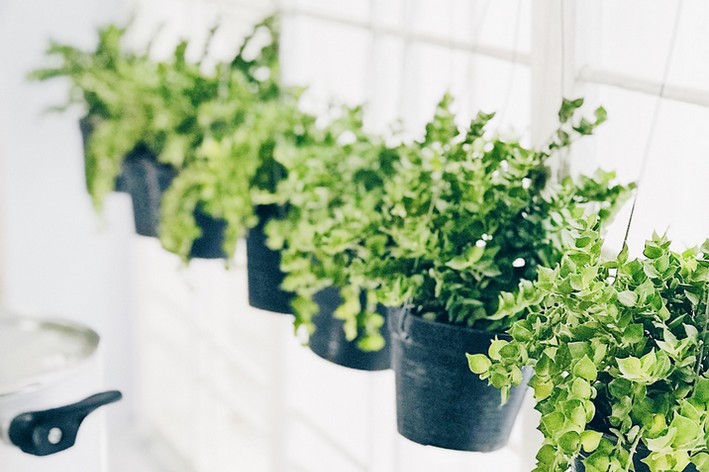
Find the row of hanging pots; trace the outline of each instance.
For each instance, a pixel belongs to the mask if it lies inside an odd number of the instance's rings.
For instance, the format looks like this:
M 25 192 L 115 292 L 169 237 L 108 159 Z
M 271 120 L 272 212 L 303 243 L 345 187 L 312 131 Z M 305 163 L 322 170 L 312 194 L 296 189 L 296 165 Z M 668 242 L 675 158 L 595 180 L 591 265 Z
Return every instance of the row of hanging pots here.
M 394 369 L 396 381 L 397 425 L 400 434 L 416 443 L 463 451 L 494 451 L 507 443 L 527 387 L 513 388 L 508 403 L 500 407 L 500 392 L 470 373 L 464 353 L 486 353 L 491 340 L 502 335 L 427 320 L 411 314 L 409 309 L 379 306 L 377 311 L 388 320 L 388 329 L 384 329 L 385 347 L 377 352 L 364 352 L 357 347 L 357 342 L 346 340 L 342 322 L 332 315 L 342 301 L 338 288 L 331 287 L 318 292 L 313 298 L 321 310 L 314 318 L 315 331 L 310 338 L 309 347 L 318 356 L 337 365 L 364 371 Z M 116 191 L 128 193 L 132 201 L 137 235 L 158 237 L 159 211 L 162 196 L 177 174 L 172 166 L 159 163 L 154 154 L 144 147 L 130 153 L 123 161 L 121 173 L 116 182 Z M 280 217 L 283 209 L 274 205 L 256 207 L 259 224 L 247 234 L 247 268 L 249 303 L 253 307 L 277 313 L 290 314 L 293 294 L 283 291 L 280 287 L 284 275 L 280 268 L 280 253 L 267 248 L 264 228 L 270 219 Z M 213 218 L 196 208 L 195 218 L 202 231 L 202 236 L 194 242 L 190 256 L 194 258 L 224 258 L 222 246 L 226 224 L 223 220 Z M 85 140 L 89 131 L 83 121 L 80 127 Z

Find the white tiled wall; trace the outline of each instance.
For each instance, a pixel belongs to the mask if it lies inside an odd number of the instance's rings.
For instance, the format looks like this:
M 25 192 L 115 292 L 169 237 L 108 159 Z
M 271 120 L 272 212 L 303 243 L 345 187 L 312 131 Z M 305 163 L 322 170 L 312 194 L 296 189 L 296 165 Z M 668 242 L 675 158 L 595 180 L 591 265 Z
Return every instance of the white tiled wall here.
M 252 472 L 324 472 L 339 471 L 404 472 L 489 470 L 496 466 L 512 471 L 518 470 L 522 439 L 518 431 L 507 449 L 490 454 L 459 453 L 415 445 L 396 434 L 395 424 L 393 371 L 370 373 L 351 370 L 331 364 L 319 358 L 298 343 L 293 334 L 291 317 L 249 308 L 246 299 L 245 255 L 240 251 L 234 268 L 229 272 L 217 261 L 194 261 L 190 267 L 182 268 L 178 260 L 160 249 L 155 240 L 136 237 L 133 242 L 134 258 L 137 262 L 135 284 L 139 291 L 140 308 L 136 314 L 140 326 L 139 347 L 142 404 L 140 414 L 143 430 L 151 439 L 164 442 L 192 472 L 227 472 L 241 470 Z

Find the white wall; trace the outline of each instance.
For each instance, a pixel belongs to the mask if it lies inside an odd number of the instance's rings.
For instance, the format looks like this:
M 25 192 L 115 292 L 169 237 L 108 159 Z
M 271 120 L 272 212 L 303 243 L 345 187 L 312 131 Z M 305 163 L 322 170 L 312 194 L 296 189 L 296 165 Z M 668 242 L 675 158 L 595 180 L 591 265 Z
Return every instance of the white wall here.
M 50 38 L 88 46 L 95 44 L 96 26 L 112 19 L 120 12 L 121 0 L 0 0 L 0 207 L 0 278 L 3 282 L 0 302 L 12 310 L 44 317 L 61 317 L 86 323 L 103 335 L 106 386 L 130 391 L 131 333 L 127 242 L 132 229 L 128 202 L 122 197 L 110 197 L 103 220 L 95 215 L 83 183 L 83 160 L 77 121 L 80 111 L 60 114 L 43 114 L 46 107 L 61 103 L 66 97 L 67 83 L 30 83 L 24 78 L 29 70 L 45 64 L 44 53 Z M 123 405 L 112 408 L 111 419 L 115 422 L 126 415 L 130 395 Z

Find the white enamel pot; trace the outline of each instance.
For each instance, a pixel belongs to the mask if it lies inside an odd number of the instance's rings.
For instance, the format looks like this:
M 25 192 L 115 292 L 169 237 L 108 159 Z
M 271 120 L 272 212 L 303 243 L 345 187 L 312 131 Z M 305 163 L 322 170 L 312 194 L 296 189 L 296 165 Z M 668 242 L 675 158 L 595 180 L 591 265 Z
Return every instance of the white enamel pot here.
M 37 472 L 69 470 L 103 471 L 105 464 L 104 457 L 103 422 L 100 414 L 93 413 L 100 407 L 121 400 L 121 393 L 117 391 L 103 391 L 98 334 L 85 326 L 65 321 L 48 321 L 12 316 L 0 316 L 0 470 L 16 472 Z

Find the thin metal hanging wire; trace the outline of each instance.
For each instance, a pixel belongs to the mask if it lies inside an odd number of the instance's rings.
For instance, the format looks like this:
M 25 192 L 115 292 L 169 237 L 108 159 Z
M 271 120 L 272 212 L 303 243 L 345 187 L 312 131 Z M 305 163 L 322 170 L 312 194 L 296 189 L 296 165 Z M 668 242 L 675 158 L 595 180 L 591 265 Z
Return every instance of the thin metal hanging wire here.
M 636 183 L 636 188 L 623 241 L 624 248 L 627 242 L 634 217 L 641 185 L 646 173 L 650 154 L 663 100 L 676 47 L 679 27 L 683 9 L 684 0 L 678 0 L 678 5 L 675 15 L 673 28 L 666 60 L 663 72 L 661 86 L 657 97 L 655 103 L 647 140 L 644 150 L 641 165 Z
M 510 100 L 512 95 L 516 72 L 519 52 L 519 39 L 521 27 L 521 20 L 522 0 L 517 0 L 517 4 L 515 22 L 515 29 L 513 43 L 513 57 L 510 66 L 510 72 L 504 100 L 500 113 L 499 123 L 503 123 L 506 115 Z
M 418 0 L 406 0 L 402 5 L 401 9 L 402 31 L 404 32 L 402 57 L 401 66 L 401 76 L 399 82 L 399 94 L 397 107 L 399 120 L 403 121 L 405 114 L 405 106 L 407 98 L 407 90 L 409 82 L 408 78 L 411 60 L 413 42 L 410 31 L 418 4 Z
M 449 75 L 449 89 L 452 81 L 454 69 L 453 59 L 454 47 L 454 29 L 455 17 L 452 13 L 449 17 L 450 22 L 449 35 L 449 52 L 451 56 Z M 489 0 L 485 5 L 483 12 L 479 21 L 473 37 L 474 39 L 471 55 L 476 53 L 475 49 L 478 44 L 488 9 L 489 4 Z M 441 196 L 439 191 L 434 195 L 432 195 L 427 213 L 428 227 L 432 224 L 436 205 Z M 399 331 L 404 338 L 408 337 L 404 327 L 410 309 L 413 305 L 413 295 L 404 305 L 409 308 L 405 309 L 399 325 Z M 419 256 L 415 259 L 413 272 L 417 272 L 420 263 L 421 256 Z M 455 10 L 451 4 L 451 11 Z M 444 161 L 443 166 L 447 164 Z
M 369 12 L 367 24 L 369 32 L 371 37 L 371 41 L 367 53 L 367 75 L 365 79 L 365 103 L 371 107 L 375 99 L 378 67 L 377 66 L 377 47 L 379 35 L 375 27 L 375 21 L 377 0 L 369 0 Z
M 473 2 L 471 2 L 470 12 L 471 12 L 470 24 L 475 26 L 471 29 L 471 51 L 468 56 L 466 76 L 466 85 L 469 91 L 468 103 L 471 113 L 473 110 L 474 96 L 472 84 L 474 76 L 474 63 L 477 56 L 477 50 L 479 46 L 484 24 L 487 17 L 488 10 L 492 0 L 486 0 L 478 19 L 476 13 L 476 9 Z
M 449 80 L 449 90 L 450 90 L 452 82 L 454 70 L 454 35 L 455 25 L 454 4 L 451 4 L 450 8 L 449 23 L 449 51 L 451 59 L 450 61 Z M 478 23 L 476 33 L 474 37 L 473 50 L 479 43 L 480 37 L 489 6 L 489 0 L 485 6 L 479 22 Z M 441 196 L 440 192 L 432 196 L 430 204 L 427 212 L 428 226 L 432 224 L 434 211 L 437 203 Z M 421 257 L 419 256 L 416 260 L 414 266 L 414 271 L 418 269 Z M 470 53 L 475 55 L 475 52 Z
M 566 90 L 566 41 L 565 0 L 560 0 L 560 16 L 559 20 L 560 28 L 560 90 L 559 90 L 562 102 L 564 101 Z M 559 150 L 559 162 L 556 175 L 556 179 L 560 182 L 570 173 L 569 152 L 568 148 Z

